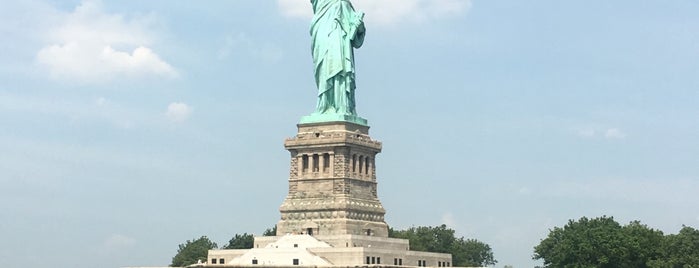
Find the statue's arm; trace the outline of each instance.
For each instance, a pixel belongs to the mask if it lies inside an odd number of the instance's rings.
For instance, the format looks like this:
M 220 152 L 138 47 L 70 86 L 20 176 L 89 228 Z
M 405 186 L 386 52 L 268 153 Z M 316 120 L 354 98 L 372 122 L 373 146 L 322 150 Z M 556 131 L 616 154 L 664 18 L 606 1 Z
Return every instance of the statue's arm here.
M 363 20 L 365 14 L 362 11 L 355 13 L 351 22 L 351 28 L 350 26 L 351 31 L 350 36 L 352 43 L 354 47 L 358 48 L 362 45 L 366 29 Z

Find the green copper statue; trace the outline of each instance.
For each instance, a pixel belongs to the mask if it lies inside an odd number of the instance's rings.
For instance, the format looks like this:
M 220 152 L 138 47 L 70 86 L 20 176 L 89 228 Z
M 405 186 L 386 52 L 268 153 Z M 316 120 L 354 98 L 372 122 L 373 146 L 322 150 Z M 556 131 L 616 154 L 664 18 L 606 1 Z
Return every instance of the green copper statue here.
M 301 122 L 342 120 L 347 121 L 356 121 L 361 124 L 366 124 L 366 120 L 357 117 L 354 98 L 355 84 L 354 48 L 358 48 L 362 46 L 365 34 L 365 29 L 363 19 L 364 13 L 355 11 L 349 0 L 311 0 L 314 13 L 310 31 L 312 38 L 312 52 L 315 70 L 315 79 L 318 90 L 318 98 L 315 112 L 310 116 L 303 118 Z

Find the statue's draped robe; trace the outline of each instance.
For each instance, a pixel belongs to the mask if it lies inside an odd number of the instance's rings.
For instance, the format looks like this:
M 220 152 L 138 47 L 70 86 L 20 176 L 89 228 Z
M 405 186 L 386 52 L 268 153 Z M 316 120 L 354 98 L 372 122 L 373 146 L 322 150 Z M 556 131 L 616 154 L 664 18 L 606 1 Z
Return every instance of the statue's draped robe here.
M 355 12 L 349 0 L 311 0 L 314 12 L 314 17 L 311 24 L 312 51 L 315 68 L 315 78 L 318 89 L 318 100 L 316 113 L 332 113 L 356 115 L 354 98 L 355 82 L 354 54 L 352 49 L 361 47 L 364 39 L 365 30 L 363 22 L 363 13 Z

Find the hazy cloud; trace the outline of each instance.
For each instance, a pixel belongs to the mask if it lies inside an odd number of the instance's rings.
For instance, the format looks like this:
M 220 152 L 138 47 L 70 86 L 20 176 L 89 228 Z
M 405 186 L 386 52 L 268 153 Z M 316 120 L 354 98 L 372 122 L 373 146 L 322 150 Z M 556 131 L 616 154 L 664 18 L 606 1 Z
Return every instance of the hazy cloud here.
M 310 1 L 286 0 L 278 0 L 278 7 L 280 11 L 284 15 L 288 17 L 297 18 L 308 18 L 312 17 L 313 13 L 311 9 L 311 5 Z
M 532 194 L 532 190 L 530 188 L 526 187 L 522 187 L 518 189 L 518 193 L 521 195 L 530 195 Z
M 24 116 L 47 115 L 56 116 L 74 124 L 88 124 L 93 123 L 108 122 L 119 128 L 126 129 L 132 128 L 136 123 L 137 120 L 143 120 L 144 116 L 142 112 L 129 107 L 122 106 L 104 97 L 92 98 L 78 98 L 74 99 L 66 98 L 54 98 L 42 96 L 27 96 L 10 94 L 0 92 L 0 108 L 6 111 Z
M 626 134 L 620 130 L 615 128 L 611 128 L 606 130 L 604 136 L 608 139 L 622 139 L 626 138 Z
M 95 100 L 95 104 L 98 106 L 103 106 L 107 104 L 108 102 L 108 100 L 107 99 L 103 97 L 100 97 Z
M 613 200 L 640 203 L 644 203 L 665 204 L 669 206 L 695 204 L 699 205 L 699 200 L 695 198 L 696 192 L 699 191 L 699 182 L 694 179 L 673 179 L 653 180 L 631 179 L 608 178 L 592 179 L 582 181 L 561 181 L 547 185 L 548 190 L 542 194 L 566 198 L 576 198 L 600 200 Z
M 582 137 L 589 138 L 595 137 L 597 133 L 596 130 L 592 129 L 581 129 L 579 130 L 578 131 L 578 135 Z
M 128 19 L 119 14 L 108 14 L 102 11 L 102 7 L 100 1 L 84 1 L 71 13 L 63 15 L 60 23 L 49 31 L 47 38 L 50 44 L 41 49 L 36 56 L 38 63 L 47 68 L 52 78 L 87 83 L 107 82 L 118 77 L 140 77 L 145 76 L 174 77 L 178 76 L 176 70 L 149 47 L 153 42 L 152 35 L 146 31 L 150 23 L 150 18 L 146 17 Z
M 94 106 L 96 106 L 96 109 L 85 109 L 89 112 L 90 116 L 86 116 L 88 117 L 93 116 L 101 119 L 110 121 L 115 127 L 122 129 L 130 129 L 134 127 L 136 123 L 133 118 L 139 118 L 143 119 L 144 117 L 140 115 L 135 115 L 133 111 L 129 111 L 129 109 L 122 107 L 118 104 L 113 102 L 105 97 L 100 97 L 94 100 Z
M 369 14 L 367 20 L 380 26 L 392 26 L 406 21 L 415 22 L 420 22 L 445 18 L 451 16 L 457 16 L 463 14 L 469 10 L 472 5 L 471 0 L 354 0 L 352 2 L 356 9 L 361 10 Z M 287 17 L 308 19 L 312 17 L 312 11 L 310 1 L 290 0 L 278 0 L 278 6 L 281 13 Z
M 176 102 L 174 102 L 169 104 L 166 112 L 166 116 L 168 117 L 170 121 L 175 122 L 177 123 L 186 121 L 190 116 L 192 112 L 193 109 L 188 105 L 184 103 Z
M 618 128 L 591 127 L 585 127 L 577 129 L 577 135 L 583 138 L 603 138 L 612 140 L 613 139 L 625 139 L 627 136 L 627 134 Z
M 442 215 L 441 222 L 451 228 L 455 228 L 455 227 L 457 223 L 452 212 L 447 212 Z
M 110 249 L 117 248 L 129 247 L 135 244 L 136 240 L 133 238 L 124 235 L 118 234 L 112 234 L 112 235 L 105 239 L 104 243 L 103 243 L 105 247 Z
M 218 54 L 219 61 L 232 57 L 245 53 L 250 56 L 267 62 L 276 62 L 283 58 L 283 54 L 282 49 L 275 45 L 268 43 L 260 43 L 254 40 L 244 33 L 237 34 L 233 34 L 226 36 L 223 46 L 219 49 Z

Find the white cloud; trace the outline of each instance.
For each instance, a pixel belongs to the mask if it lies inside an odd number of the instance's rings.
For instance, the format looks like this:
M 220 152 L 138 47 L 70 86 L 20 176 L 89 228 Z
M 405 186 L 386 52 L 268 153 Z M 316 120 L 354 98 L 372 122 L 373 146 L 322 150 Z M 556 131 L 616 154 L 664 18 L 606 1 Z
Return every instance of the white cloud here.
M 577 181 L 563 180 L 547 185 L 547 191 L 541 191 L 540 194 L 564 198 L 575 198 L 597 200 L 601 200 L 622 201 L 641 204 L 649 203 L 652 204 L 661 204 L 669 206 L 690 206 L 699 205 L 699 199 L 695 198 L 697 190 L 699 192 L 699 181 L 694 178 L 686 178 L 682 179 L 672 178 L 651 180 L 647 179 L 611 178 L 598 178 Z
M 154 121 L 154 118 L 148 119 L 145 112 L 136 110 L 132 107 L 124 107 L 118 103 L 104 97 L 92 98 L 71 98 L 39 96 L 19 95 L 0 92 L 0 109 L 12 114 L 24 116 L 40 116 L 49 115 L 58 117 L 72 124 L 89 124 L 94 123 L 107 122 L 118 128 L 125 129 L 129 129 L 142 122 L 140 121 Z
M 278 7 L 282 14 L 288 17 L 299 18 L 308 18 L 312 17 L 313 13 L 310 1 L 292 0 L 278 0 Z
M 71 14 L 65 14 L 56 27 L 50 30 L 47 37 L 50 44 L 41 49 L 37 54 L 37 62 L 47 68 L 52 78 L 87 83 L 108 82 L 116 78 L 126 77 L 130 78 L 147 76 L 170 77 L 177 77 L 177 71 L 149 47 L 153 43 L 152 34 L 147 32 L 151 19 L 147 17 L 128 19 L 119 14 L 108 14 L 103 12 L 99 1 L 83 1 Z
M 169 104 L 167 109 L 166 116 L 171 120 L 169 121 L 175 122 L 177 123 L 186 121 L 190 116 L 192 112 L 193 109 L 188 105 L 184 103 L 174 102 Z
M 361 10 L 368 14 L 366 19 L 371 23 L 375 23 L 380 26 L 392 26 L 406 21 L 419 22 L 444 18 L 450 16 L 457 16 L 463 14 L 471 8 L 472 0 L 353 0 L 352 2 L 356 9 Z M 312 17 L 312 10 L 310 1 L 298 0 L 278 0 L 278 7 L 284 16 L 296 18 L 308 18 Z
M 96 105 L 101 107 L 102 106 L 106 106 L 104 105 L 108 104 L 108 100 L 107 99 L 103 97 L 100 97 L 96 99 L 95 102 Z
M 618 128 L 608 128 L 596 126 L 597 127 L 588 127 L 580 128 L 576 130 L 578 136 L 585 138 L 603 138 L 612 140 L 615 139 L 625 139 L 627 136 L 627 134 Z
M 526 187 L 522 187 L 518 189 L 518 193 L 521 195 L 530 195 L 532 194 L 532 190 L 530 188 Z
M 283 55 L 282 49 L 275 45 L 268 43 L 261 44 L 254 40 L 244 33 L 240 33 L 236 35 L 233 34 L 226 36 L 224 44 L 218 51 L 218 59 L 223 60 L 233 56 L 237 56 L 239 52 L 247 53 L 249 55 L 255 58 L 268 62 L 277 62 L 282 59 Z
M 112 235 L 105 239 L 104 243 L 103 243 L 105 247 L 111 249 L 116 248 L 129 247 L 135 244 L 136 240 L 133 238 L 124 235 L 118 234 L 112 234 Z
M 615 128 L 609 128 L 611 129 L 607 129 L 604 135 L 606 139 L 622 139 L 626 138 L 626 134 L 620 130 Z
M 451 212 L 447 212 L 442 215 L 442 220 L 441 218 L 442 223 L 446 225 L 451 228 L 455 228 L 456 224 L 457 224 L 453 214 Z
M 589 138 L 595 137 L 597 133 L 596 134 L 596 130 L 592 129 L 582 129 L 578 130 L 578 135 L 582 137 Z

